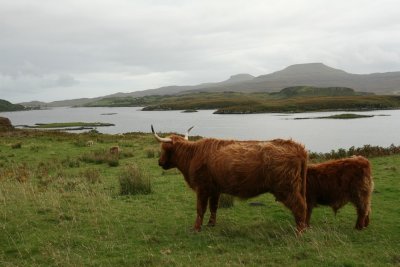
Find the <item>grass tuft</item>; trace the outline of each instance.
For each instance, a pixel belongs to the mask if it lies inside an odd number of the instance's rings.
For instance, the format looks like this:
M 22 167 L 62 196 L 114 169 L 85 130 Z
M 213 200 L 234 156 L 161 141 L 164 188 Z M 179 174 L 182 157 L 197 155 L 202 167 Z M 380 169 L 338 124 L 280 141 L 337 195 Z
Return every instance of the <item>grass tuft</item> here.
M 221 194 L 219 201 L 219 207 L 222 208 L 230 208 L 234 206 L 234 197 L 230 195 L 225 194 Z
M 145 149 L 145 153 L 147 158 L 153 158 L 157 156 L 158 156 L 159 153 L 158 152 L 157 154 L 158 150 L 150 147 Z
M 22 148 L 22 142 L 18 142 L 11 145 L 12 150 L 13 149 L 18 149 Z
M 152 189 L 150 179 L 147 173 L 142 170 L 135 164 L 130 164 L 123 169 L 119 175 L 120 193 L 122 195 L 144 194 L 148 194 L 152 192 Z
M 88 182 L 92 184 L 99 183 L 101 182 L 101 178 L 100 171 L 99 169 L 92 168 L 88 168 L 81 172 L 81 174 L 86 180 Z
M 119 155 L 117 154 L 111 154 L 105 149 L 101 149 L 86 153 L 79 157 L 80 160 L 84 162 L 89 163 L 101 164 L 106 163 L 111 167 L 115 167 L 119 165 Z

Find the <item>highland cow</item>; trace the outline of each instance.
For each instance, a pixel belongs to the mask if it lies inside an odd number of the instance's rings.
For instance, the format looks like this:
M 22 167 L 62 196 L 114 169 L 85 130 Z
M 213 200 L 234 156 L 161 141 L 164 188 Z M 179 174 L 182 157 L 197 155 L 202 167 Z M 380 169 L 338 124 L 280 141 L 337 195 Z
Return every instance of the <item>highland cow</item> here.
M 330 206 L 336 214 L 337 210 L 350 202 L 356 207 L 357 213 L 356 229 L 360 230 L 368 226 L 369 222 L 369 218 L 371 211 L 371 196 L 373 188 L 373 183 L 371 175 L 371 169 L 369 161 L 365 158 L 361 156 L 354 156 L 346 159 L 333 160 L 318 164 L 308 164 L 307 176 L 307 225 L 309 226 L 312 211 L 318 204 Z
M 161 144 L 161 155 L 158 163 L 163 169 L 178 168 L 183 175 L 186 182 L 197 194 L 197 215 L 193 229 L 200 232 L 203 222 L 203 218 L 209 203 L 211 213 L 208 225 L 213 227 L 216 223 L 216 215 L 220 194 L 224 193 L 246 199 L 268 192 L 272 193 L 276 198 L 292 211 L 299 233 L 306 227 L 306 207 L 305 194 L 307 163 L 308 156 L 304 146 L 290 140 L 277 139 L 270 141 L 244 141 L 224 140 L 208 138 L 195 141 L 188 141 L 188 132 L 185 137 L 175 135 L 165 138 L 160 138 L 151 127 L 155 137 Z

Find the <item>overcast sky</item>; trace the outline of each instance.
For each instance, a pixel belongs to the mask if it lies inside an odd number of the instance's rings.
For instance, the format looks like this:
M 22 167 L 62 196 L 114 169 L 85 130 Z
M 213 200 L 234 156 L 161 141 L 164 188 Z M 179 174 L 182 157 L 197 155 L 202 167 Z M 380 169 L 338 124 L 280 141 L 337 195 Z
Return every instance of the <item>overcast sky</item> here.
M 234 74 L 247 73 L 257 76 L 279 70 L 289 65 L 299 63 L 318 62 L 353 73 L 400 71 L 400 0 L 388 0 L 272 0 L 212 0 L 192 1 L 184 0 L 83 0 L 59 1 L 49 0 L 0 0 L 0 99 L 5 99 L 14 103 L 35 100 L 48 101 L 87 97 L 95 97 L 120 92 L 128 92 L 170 85 L 187 85 L 225 80 Z

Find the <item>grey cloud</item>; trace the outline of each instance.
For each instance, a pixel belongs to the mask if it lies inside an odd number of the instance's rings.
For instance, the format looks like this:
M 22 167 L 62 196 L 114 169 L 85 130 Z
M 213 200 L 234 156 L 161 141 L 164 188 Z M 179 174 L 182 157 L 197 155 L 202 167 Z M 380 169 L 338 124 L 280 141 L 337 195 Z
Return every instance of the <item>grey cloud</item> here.
M 73 86 L 79 84 L 79 81 L 75 80 L 74 77 L 73 77 L 69 75 L 60 75 L 55 82 L 55 86 L 64 87 L 68 87 Z
M 264 74 L 296 63 L 321 62 L 350 72 L 363 73 L 400 70 L 400 21 L 397 14 L 400 4 L 393 0 L 374 1 L 370 0 L 349 0 L 327 1 L 313 0 L 289 1 L 242 0 L 200 1 L 131 1 L 125 0 L 93 1 L 27 1 L 19 0 L 0 3 L 0 58 L 0 93 L 11 90 L 25 90 L 25 101 L 32 97 L 32 92 L 50 95 L 48 89 L 52 88 L 56 91 L 68 85 L 70 92 L 80 92 L 90 96 L 145 89 L 172 84 L 190 84 L 223 80 L 236 73 Z M 62 97 L 61 89 L 58 96 Z

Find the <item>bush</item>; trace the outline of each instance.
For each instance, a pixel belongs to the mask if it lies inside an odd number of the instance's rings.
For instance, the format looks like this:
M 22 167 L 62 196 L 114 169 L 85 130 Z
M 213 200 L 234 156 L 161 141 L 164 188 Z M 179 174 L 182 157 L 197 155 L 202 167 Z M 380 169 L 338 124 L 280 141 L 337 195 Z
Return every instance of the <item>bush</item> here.
M 152 190 L 149 176 L 144 172 L 135 164 L 132 164 L 125 167 L 122 171 L 119 176 L 120 190 L 120 195 L 143 194 L 149 194 Z
M 106 150 L 102 149 L 104 150 L 98 150 L 83 154 L 79 159 L 84 162 L 89 163 L 93 163 L 98 164 L 107 163 L 110 167 L 114 167 L 119 165 L 119 155 L 115 154 L 111 154 Z
M 156 150 L 153 148 L 147 148 L 145 151 L 147 159 L 148 158 L 154 158 L 156 155 Z
M 368 158 L 386 156 L 391 155 L 400 154 L 400 146 L 396 146 L 393 144 L 386 148 L 378 146 L 365 145 L 362 147 L 355 148 L 354 145 L 347 150 L 341 148 L 337 150 L 332 150 L 328 153 L 322 153 L 310 152 L 309 155 L 310 160 L 315 161 L 320 161 L 332 159 L 338 159 L 352 156 L 357 155 L 363 156 Z
M 134 157 L 134 154 L 132 150 L 128 150 L 128 151 L 125 150 L 121 152 L 120 155 L 121 158 L 127 158 Z
M 117 154 L 116 156 L 110 155 L 107 160 L 109 166 L 111 167 L 115 167 L 119 166 L 119 159 Z
M 85 147 L 86 145 L 86 141 L 82 139 L 79 139 L 79 138 L 73 142 L 74 145 L 78 147 Z
M 25 164 L 21 164 L 13 166 L 13 175 L 16 180 L 21 183 L 24 183 L 28 181 L 31 175 L 27 165 L 24 163 Z
M 12 149 L 18 149 L 22 148 L 22 143 L 20 142 L 13 144 L 11 146 Z
M 86 181 L 92 184 L 98 183 L 102 182 L 101 181 L 100 171 L 97 169 L 93 168 L 89 168 L 85 170 L 80 174 L 86 179 Z
M 234 197 L 230 195 L 225 194 L 221 194 L 219 201 L 219 207 L 222 208 L 230 208 L 234 206 Z
M 75 168 L 80 167 L 80 162 L 76 159 L 71 159 L 68 155 L 67 158 L 62 160 L 61 163 L 64 167 Z

